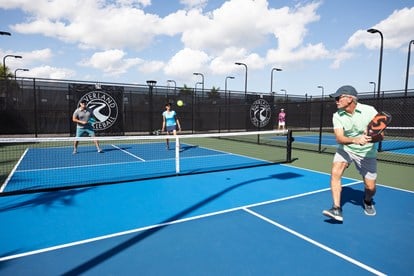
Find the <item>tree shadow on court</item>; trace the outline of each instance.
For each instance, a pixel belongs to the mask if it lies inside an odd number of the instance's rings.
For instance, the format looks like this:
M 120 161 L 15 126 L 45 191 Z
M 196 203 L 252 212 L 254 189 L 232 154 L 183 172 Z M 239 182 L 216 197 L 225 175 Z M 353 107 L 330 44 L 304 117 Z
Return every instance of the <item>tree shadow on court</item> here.
M 188 208 L 156 225 L 152 228 L 143 231 L 129 239 L 114 247 L 96 256 L 80 265 L 65 273 L 62 275 L 79 275 L 83 274 L 92 268 L 95 267 L 130 247 L 135 245 L 138 243 L 168 226 L 173 222 L 178 221 L 181 219 L 185 218 L 185 216 L 224 195 L 225 194 L 243 186 L 252 184 L 256 182 L 272 179 L 287 179 L 299 177 L 303 175 L 289 172 L 287 173 L 274 174 L 262 178 L 254 179 L 236 184 L 212 195 Z
M 1 212 L 23 208 L 31 208 L 35 207 L 42 206 L 46 208 L 50 208 L 59 204 L 60 205 L 69 206 L 74 204 L 75 197 L 82 193 L 85 193 L 92 188 L 82 188 L 84 189 L 64 190 L 52 192 L 38 193 L 40 194 L 35 195 L 28 200 L 6 205 L 0 208 L 0 212 Z

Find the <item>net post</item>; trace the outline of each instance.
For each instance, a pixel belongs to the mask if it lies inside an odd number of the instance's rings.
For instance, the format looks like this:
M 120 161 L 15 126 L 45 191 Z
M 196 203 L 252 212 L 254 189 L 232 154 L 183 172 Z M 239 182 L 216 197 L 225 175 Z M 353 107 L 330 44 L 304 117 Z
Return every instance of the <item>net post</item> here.
M 179 136 L 176 136 L 175 139 L 175 160 L 176 174 L 179 174 L 180 172 L 180 155 L 179 157 L 180 149 L 180 145 Z
M 292 142 L 294 141 L 292 133 L 292 130 L 288 130 L 287 137 L 286 148 L 287 146 L 286 161 L 289 163 L 293 162 L 292 161 Z

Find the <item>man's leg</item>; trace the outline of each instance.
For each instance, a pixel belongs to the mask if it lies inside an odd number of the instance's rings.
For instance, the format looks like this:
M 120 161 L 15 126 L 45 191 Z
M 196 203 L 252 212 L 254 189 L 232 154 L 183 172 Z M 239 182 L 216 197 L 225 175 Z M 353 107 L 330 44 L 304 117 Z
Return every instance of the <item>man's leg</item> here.
M 366 215 L 372 216 L 376 215 L 376 211 L 373 202 L 373 198 L 376 192 L 376 180 L 374 179 L 370 179 L 364 178 L 365 191 L 364 200 L 363 205 L 364 203 L 364 211 Z
M 342 189 L 341 178 L 345 169 L 348 167 L 348 163 L 340 161 L 334 161 L 332 165 L 331 176 L 330 184 L 333 202 L 333 205 L 331 209 L 323 211 L 323 214 L 338 221 L 343 221 L 342 211 L 341 204 L 341 195 Z

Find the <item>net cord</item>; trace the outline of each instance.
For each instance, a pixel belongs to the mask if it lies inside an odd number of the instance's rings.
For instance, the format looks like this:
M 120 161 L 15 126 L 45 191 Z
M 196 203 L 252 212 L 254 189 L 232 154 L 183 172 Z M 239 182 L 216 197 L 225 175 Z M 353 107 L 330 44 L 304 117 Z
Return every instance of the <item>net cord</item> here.
M 288 132 L 288 130 L 270 130 L 266 131 L 257 131 L 239 132 L 217 133 L 192 134 L 172 135 L 162 135 L 158 136 L 154 135 L 130 136 L 107 136 L 85 137 L 47 137 L 7 138 L 0 138 L 0 143 L 26 143 L 49 142 L 55 142 L 80 141 L 78 142 L 87 141 L 91 141 L 95 140 L 100 141 L 105 141 L 110 140 L 114 141 L 143 140 L 156 140 L 182 138 L 191 138 L 195 137 L 202 138 L 206 138 L 229 137 L 236 136 L 268 134 L 275 134 L 286 135 Z

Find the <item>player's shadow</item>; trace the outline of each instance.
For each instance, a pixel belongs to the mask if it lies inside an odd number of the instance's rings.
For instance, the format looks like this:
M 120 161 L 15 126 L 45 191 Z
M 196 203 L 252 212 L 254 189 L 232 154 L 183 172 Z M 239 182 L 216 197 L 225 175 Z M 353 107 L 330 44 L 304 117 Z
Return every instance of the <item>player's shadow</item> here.
M 362 190 L 358 190 L 348 186 L 342 187 L 341 204 L 342 207 L 348 203 L 358 206 L 361 206 L 359 207 L 363 208 L 364 191 Z
M 346 186 L 342 188 L 341 199 L 341 205 L 342 209 L 348 203 L 356 206 L 360 206 L 363 210 L 363 205 L 364 191 L 355 189 L 352 187 Z M 341 224 L 344 222 L 337 221 L 333 219 L 326 219 L 325 221 L 332 224 Z

